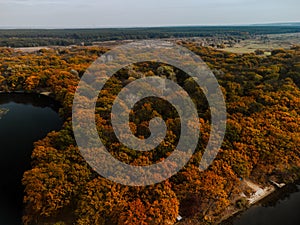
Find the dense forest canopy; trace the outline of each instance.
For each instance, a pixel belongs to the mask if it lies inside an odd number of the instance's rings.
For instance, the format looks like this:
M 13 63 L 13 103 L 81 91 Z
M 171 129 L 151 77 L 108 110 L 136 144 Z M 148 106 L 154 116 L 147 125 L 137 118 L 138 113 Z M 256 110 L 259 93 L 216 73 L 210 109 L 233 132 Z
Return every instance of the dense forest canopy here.
M 70 116 L 73 97 L 80 78 L 91 63 L 109 49 L 97 47 L 81 47 L 42 49 L 31 54 L 7 48 L 0 48 L 0 91 L 51 92 L 53 97 L 63 105 L 59 113 L 66 119 L 63 128 L 57 132 L 51 132 L 43 139 L 35 143 L 32 155 L 32 169 L 24 173 L 23 183 L 25 187 L 25 213 L 23 219 L 25 224 L 156 224 L 174 224 L 179 213 L 185 218 L 180 224 L 210 224 L 219 220 L 220 215 L 228 206 L 237 204 L 242 189 L 241 178 L 250 178 L 261 184 L 267 183 L 271 175 L 279 182 L 292 182 L 300 177 L 300 47 L 295 46 L 289 50 L 273 50 L 270 56 L 259 56 L 255 54 L 235 54 L 197 46 L 192 43 L 178 41 L 178 43 L 190 49 L 204 60 L 215 74 L 222 88 L 227 103 L 227 128 L 224 143 L 214 163 L 205 171 L 200 172 L 198 168 L 202 154 L 209 137 L 210 127 L 210 113 L 201 89 L 183 72 L 168 65 L 146 62 L 132 65 L 121 70 L 109 80 L 109 85 L 99 95 L 96 110 L 96 120 L 99 134 L 112 155 L 122 161 L 132 165 L 147 165 L 165 159 L 175 147 L 179 132 L 177 115 L 164 101 L 140 102 L 131 116 L 132 133 L 142 138 L 149 136 L 148 120 L 154 116 L 161 115 L 169 126 L 167 136 L 162 145 L 158 146 L 158 151 L 139 153 L 127 149 L 116 140 L 110 123 L 109 110 L 118 90 L 142 75 L 149 76 L 164 76 L 170 79 L 176 79 L 179 84 L 184 87 L 198 106 L 199 122 L 201 126 L 201 136 L 195 153 L 190 161 L 179 173 L 162 183 L 145 187 L 129 187 L 114 183 L 98 175 L 85 161 L 80 154 L 73 136 Z M 28 39 L 32 35 L 41 36 L 43 32 L 34 33 L 25 31 L 1 31 L 2 42 L 15 32 L 20 32 L 20 37 Z M 63 40 L 67 37 L 76 40 L 72 33 L 82 34 L 71 31 L 61 33 Z M 170 32 L 182 32 L 185 28 L 172 28 Z M 158 28 L 153 31 L 158 37 L 164 28 Z M 89 41 L 98 35 L 93 31 L 90 37 L 85 36 Z M 253 32 L 265 32 L 259 27 L 255 27 Z M 117 36 L 127 37 L 120 29 Z M 151 35 L 148 29 L 145 36 Z M 51 36 L 45 30 L 45 36 Z

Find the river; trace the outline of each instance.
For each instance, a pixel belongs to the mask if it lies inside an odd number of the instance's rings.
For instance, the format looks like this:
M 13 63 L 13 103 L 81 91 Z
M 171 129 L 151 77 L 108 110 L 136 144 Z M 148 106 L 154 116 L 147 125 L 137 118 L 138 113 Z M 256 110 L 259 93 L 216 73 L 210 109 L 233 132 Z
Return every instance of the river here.
M 0 94 L 0 141 L 1 145 L 0 170 L 1 179 L 0 184 L 0 225 L 20 225 L 21 221 L 23 206 L 23 194 L 24 188 L 21 183 L 21 181 L 24 171 L 30 169 L 30 159 L 33 148 L 33 143 L 38 140 L 44 137 L 51 131 L 60 129 L 62 125 L 62 120 L 57 113 L 58 107 L 57 103 L 48 97 L 34 94 Z

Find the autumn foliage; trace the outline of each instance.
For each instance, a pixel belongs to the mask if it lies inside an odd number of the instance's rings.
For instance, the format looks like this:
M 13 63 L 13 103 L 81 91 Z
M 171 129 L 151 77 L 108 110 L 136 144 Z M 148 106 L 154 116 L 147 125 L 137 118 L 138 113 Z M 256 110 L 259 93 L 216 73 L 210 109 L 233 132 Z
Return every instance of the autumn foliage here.
M 214 72 L 222 88 L 227 103 L 227 128 L 224 142 L 214 163 L 205 171 L 199 171 L 198 166 L 209 137 L 210 127 L 210 113 L 203 93 L 188 76 L 181 71 L 168 65 L 146 62 L 129 66 L 121 70 L 111 79 L 105 89 L 100 93 L 96 108 L 96 119 L 99 135 L 111 154 L 119 160 L 132 165 L 149 165 L 163 160 L 175 149 L 180 133 L 178 115 L 168 103 L 157 100 L 138 103 L 130 116 L 130 128 L 137 137 L 145 138 L 149 136 L 149 120 L 155 116 L 161 116 L 166 122 L 168 129 L 167 135 L 163 142 L 155 151 L 143 152 L 132 151 L 119 143 L 113 132 L 109 114 L 112 102 L 120 89 L 132 81 L 142 76 L 160 75 L 174 80 L 185 89 L 197 104 L 201 134 L 197 148 L 191 160 L 179 173 L 162 183 L 145 187 L 129 187 L 114 183 L 98 175 L 85 161 L 80 154 L 73 136 L 70 119 L 73 97 L 80 78 L 89 65 L 108 49 L 93 47 L 81 47 L 45 49 L 32 53 L 26 53 L 7 48 L 0 48 L 0 87 L 2 91 L 47 92 L 61 104 L 60 114 L 66 122 L 60 131 L 50 133 L 42 140 L 35 143 L 32 155 L 32 169 L 24 173 L 23 183 L 25 188 L 24 204 L 25 202 L 24 224 L 47 224 L 62 221 L 66 224 L 135 225 L 174 224 L 179 214 L 196 224 L 204 224 L 216 221 L 220 213 L 233 202 L 239 191 L 240 178 L 250 178 L 264 184 L 269 176 L 276 176 L 280 181 L 291 182 L 299 177 L 300 159 L 300 48 L 295 47 L 289 50 L 273 51 L 271 56 L 263 56 L 252 54 L 240 55 L 217 51 L 210 48 L 201 48 L 192 43 L 180 43 L 202 57 Z M 61 212 L 68 212 L 68 216 L 63 217 Z

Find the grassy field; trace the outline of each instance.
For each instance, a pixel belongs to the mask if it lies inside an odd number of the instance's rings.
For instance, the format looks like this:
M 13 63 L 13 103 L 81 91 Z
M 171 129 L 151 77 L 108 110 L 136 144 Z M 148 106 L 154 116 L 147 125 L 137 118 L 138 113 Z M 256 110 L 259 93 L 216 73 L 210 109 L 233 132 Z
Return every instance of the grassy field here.
M 288 49 L 294 45 L 300 45 L 300 33 L 294 33 L 290 34 L 281 34 L 259 35 L 252 38 L 240 41 L 240 43 L 236 44 L 232 47 L 227 46 L 224 48 L 219 50 L 227 51 L 230 52 L 243 54 L 244 53 L 252 53 L 259 49 L 264 51 L 266 55 L 271 53 L 270 52 L 274 49 L 281 49 L 279 48 Z

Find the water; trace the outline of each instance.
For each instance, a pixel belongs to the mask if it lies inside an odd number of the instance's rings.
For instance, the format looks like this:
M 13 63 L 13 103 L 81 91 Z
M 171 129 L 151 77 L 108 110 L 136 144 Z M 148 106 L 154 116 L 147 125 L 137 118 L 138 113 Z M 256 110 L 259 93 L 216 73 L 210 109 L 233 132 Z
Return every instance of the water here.
M 243 213 L 241 215 L 234 219 L 233 225 L 300 225 L 300 216 L 299 212 L 300 208 L 300 185 L 290 185 L 282 190 L 281 193 L 275 193 L 272 200 L 272 195 L 269 200 L 264 202 L 260 205 L 251 207 L 250 209 Z
M 62 121 L 57 112 L 58 107 L 56 103 L 48 97 L 36 95 L 12 94 L 0 94 L 0 154 L 0 210 L 0 225 L 20 225 L 21 223 L 23 204 L 22 205 L 24 187 L 22 186 L 21 181 L 24 171 L 30 169 L 30 158 L 32 151 L 34 142 L 44 137 L 51 131 L 61 129 Z

